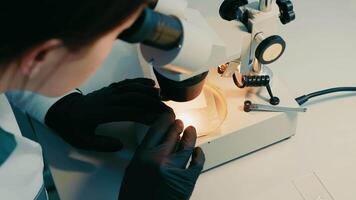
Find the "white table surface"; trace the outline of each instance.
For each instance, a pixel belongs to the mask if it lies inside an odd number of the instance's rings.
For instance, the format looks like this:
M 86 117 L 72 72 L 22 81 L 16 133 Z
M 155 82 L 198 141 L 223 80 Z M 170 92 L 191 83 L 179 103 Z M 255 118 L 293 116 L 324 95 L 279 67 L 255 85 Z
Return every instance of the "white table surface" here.
M 202 174 L 193 193 L 192 200 L 300 200 L 304 199 L 295 185 L 295 181 L 306 175 L 311 174 L 319 178 L 326 189 L 335 200 L 352 200 L 356 198 L 356 94 L 339 94 L 313 100 L 305 106 L 310 108 L 308 113 L 300 115 L 297 134 L 290 139 L 231 162 Z M 297 20 L 283 28 L 282 35 L 287 43 L 287 50 L 284 56 L 271 67 L 277 76 L 285 82 L 296 97 L 313 91 L 336 86 L 356 86 L 356 21 L 356 0 L 333 1 L 329 0 L 294 0 Z M 125 166 L 129 158 L 129 149 L 116 154 L 98 154 L 79 152 L 70 147 L 47 130 L 38 123 L 34 122 L 34 126 L 43 145 L 45 154 L 49 162 L 59 193 L 63 200 L 81 199 L 85 200 L 104 199 L 116 199 Z M 99 88 L 108 84 L 111 79 L 120 80 L 126 77 L 134 77 L 141 73 L 137 67 L 131 66 L 115 66 L 115 57 L 119 55 L 127 60 L 133 59 L 129 53 L 129 49 L 119 50 L 120 44 L 116 45 L 113 53 L 103 69 L 85 86 L 84 90 L 90 91 L 93 86 Z M 111 132 L 129 133 L 132 128 L 129 124 L 120 131 L 110 128 Z M 107 77 L 105 72 L 109 67 L 116 72 Z

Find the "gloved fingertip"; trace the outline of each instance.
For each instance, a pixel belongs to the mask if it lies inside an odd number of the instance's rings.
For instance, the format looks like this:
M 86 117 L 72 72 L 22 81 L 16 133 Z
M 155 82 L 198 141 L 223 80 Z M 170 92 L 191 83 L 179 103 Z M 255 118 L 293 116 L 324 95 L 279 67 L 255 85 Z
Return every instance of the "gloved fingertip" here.
M 168 106 L 165 105 L 164 109 L 161 111 L 164 113 L 166 113 L 173 116 L 175 120 L 176 117 L 176 114 L 172 108 Z
M 190 165 L 190 169 L 192 167 L 197 167 L 202 169 L 204 165 L 205 161 L 205 155 L 203 151 L 200 147 L 196 147 L 193 151 L 192 158 Z
M 183 122 L 180 120 L 175 120 L 175 121 L 170 127 L 166 133 L 164 138 L 162 142 L 164 145 L 164 151 L 162 148 L 162 153 L 164 152 L 163 156 L 164 155 L 168 155 L 175 151 L 175 150 L 177 146 L 177 142 L 179 142 L 180 134 L 183 132 L 184 128 Z
M 193 137 L 197 137 L 197 135 L 196 128 L 193 126 L 188 126 L 185 130 L 186 133 L 191 135 Z
M 178 133 L 179 133 L 183 132 L 184 126 L 184 124 L 182 120 L 177 119 L 175 122 L 176 130 Z
M 175 115 L 173 115 L 170 113 L 164 113 L 159 116 L 159 117 L 152 125 L 148 131 L 141 145 L 144 148 L 150 148 L 160 144 L 165 137 L 167 132 L 171 126 L 175 121 Z
M 176 116 L 174 112 L 165 112 L 163 113 L 162 113 L 160 117 L 163 117 L 161 116 L 168 118 L 166 119 L 170 119 L 168 120 L 173 122 L 176 118 Z

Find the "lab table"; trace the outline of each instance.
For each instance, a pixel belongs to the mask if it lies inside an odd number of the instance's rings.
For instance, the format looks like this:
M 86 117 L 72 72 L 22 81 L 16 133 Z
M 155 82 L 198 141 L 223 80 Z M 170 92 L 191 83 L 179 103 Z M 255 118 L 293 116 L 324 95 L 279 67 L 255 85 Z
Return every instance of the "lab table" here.
M 201 175 L 191 198 L 193 200 L 301 200 L 318 199 L 351 200 L 356 198 L 356 96 L 352 93 L 341 93 L 312 100 L 305 106 L 309 108 L 307 113 L 299 115 L 297 134 L 291 138 L 208 171 Z M 288 86 L 295 97 L 325 88 L 340 86 L 356 86 L 356 50 L 356 0 L 337 1 L 323 0 L 299 0 L 294 2 L 297 20 L 284 27 L 281 33 L 287 43 L 287 48 L 283 58 L 270 66 L 275 74 Z M 134 132 L 137 126 L 132 123 L 115 123 L 103 125 L 98 132 L 120 135 L 127 146 L 119 153 L 94 153 L 77 150 L 68 145 L 41 123 L 31 120 L 32 126 L 43 148 L 45 157 L 48 162 L 59 194 L 62 200 L 80 200 L 117 199 L 118 193 L 125 168 L 131 157 L 136 144 Z M 118 41 L 103 67 L 81 89 L 86 93 L 110 84 L 113 80 L 117 81 L 142 76 L 143 72 L 137 61 L 136 47 Z

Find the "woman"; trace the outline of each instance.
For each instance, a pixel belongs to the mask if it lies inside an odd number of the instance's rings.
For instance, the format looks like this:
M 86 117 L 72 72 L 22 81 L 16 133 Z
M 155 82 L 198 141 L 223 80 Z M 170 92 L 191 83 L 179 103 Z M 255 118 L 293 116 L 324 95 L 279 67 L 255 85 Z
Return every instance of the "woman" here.
M 48 96 L 61 96 L 71 91 L 83 83 L 101 64 L 108 54 L 114 41 L 120 33 L 132 25 L 147 3 L 142 0 L 80 0 L 42 1 L 38 0 L 28 1 L 13 0 L 2 2 L 0 9 L 0 93 L 17 90 L 29 90 Z M 132 161 L 127 169 L 121 189 L 120 199 L 189 199 L 204 162 L 204 155 L 200 148 L 194 148 L 196 137 L 195 129 L 191 126 L 185 130 L 180 140 L 179 134 L 184 131 L 182 121 L 176 120 L 173 114 L 162 114 L 170 110 L 160 102 L 159 96 L 151 80 L 143 79 L 136 79 L 114 84 L 92 94 L 84 95 L 76 93 L 67 95 L 56 103 L 47 114 L 46 119 L 47 124 L 59 132 L 62 137 L 73 145 L 90 150 L 116 151 L 122 147 L 119 141 L 113 141 L 107 138 L 95 137 L 87 126 L 70 129 L 70 134 L 65 133 L 68 129 L 60 128 L 67 112 L 82 105 L 87 105 L 86 109 L 94 109 L 95 102 L 108 98 L 112 92 L 128 94 L 118 99 L 111 99 L 113 104 L 119 99 L 121 108 L 133 108 L 142 105 L 142 109 L 151 107 L 158 108 L 159 111 L 149 113 L 149 119 L 140 119 L 128 109 L 121 113 L 115 113 L 123 120 L 139 121 L 149 123 L 158 118 L 148 132 L 143 142 L 138 148 Z M 0 199 L 46 199 L 47 197 L 43 183 L 43 165 L 41 149 L 38 144 L 23 137 L 15 121 L 7 100 L 4 95 L 0 95 Z M 85 121 L 91 123 L 99 123 L 105 121 L 113 121 L 118 120 L 111 116 L 96 116 L 94 121 Z M 143 104 L 133 100 L 138 94 L 148 100 Z M 73 120 L 81 120 L 86 115 L 77 115 Z M 185 167 L 192 154 L 192 160 L 188 168 Z

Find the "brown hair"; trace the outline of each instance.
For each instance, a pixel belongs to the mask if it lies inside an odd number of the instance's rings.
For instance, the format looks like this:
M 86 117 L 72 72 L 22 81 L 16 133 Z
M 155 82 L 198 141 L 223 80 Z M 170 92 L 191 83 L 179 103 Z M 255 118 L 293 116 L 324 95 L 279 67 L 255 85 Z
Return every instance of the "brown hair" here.
M 53 38 L 61 39 L 68 48 L 79 48 L 95 40 L 95 39 L 108 32 L 122 23 L 130 16 L 141 6 L 146 3 L 146 0 L 5 0 L 1 2 L 0 11 L 0 64 L 6 63 L 15 59 L 30 47 Z

